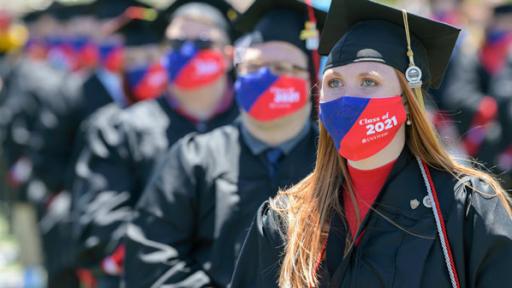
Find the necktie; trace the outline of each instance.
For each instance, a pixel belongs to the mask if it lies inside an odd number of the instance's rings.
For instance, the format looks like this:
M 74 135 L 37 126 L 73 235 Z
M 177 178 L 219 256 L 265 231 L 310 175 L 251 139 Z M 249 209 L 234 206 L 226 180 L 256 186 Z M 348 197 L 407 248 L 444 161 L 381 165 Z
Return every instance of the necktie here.
M 267 168 L 272 179 L 273 178 L 275 177 L 277 172 L 279 161 L 283 155 L 283 151 L 281 149 L 277 148 L 270 148 L 265 151 Z

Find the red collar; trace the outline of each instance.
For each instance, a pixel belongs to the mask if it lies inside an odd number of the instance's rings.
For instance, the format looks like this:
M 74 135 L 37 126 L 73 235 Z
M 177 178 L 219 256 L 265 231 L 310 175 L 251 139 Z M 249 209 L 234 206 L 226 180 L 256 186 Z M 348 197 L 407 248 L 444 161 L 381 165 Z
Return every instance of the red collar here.
M 348 171 L 351 178 L 360 214 L 360 219 L 362 222 L 371 207 L 377 198 L 394 166 L 396 160 L 377 168 L 370 170 L 361 170 L 348 165 Z M 351 234 L 355 235 L 359 227 L 360 223 L 357 223 L 356 213 L 351 200 L 348 194 L 344 192 L 344 207 L 345 213 Z

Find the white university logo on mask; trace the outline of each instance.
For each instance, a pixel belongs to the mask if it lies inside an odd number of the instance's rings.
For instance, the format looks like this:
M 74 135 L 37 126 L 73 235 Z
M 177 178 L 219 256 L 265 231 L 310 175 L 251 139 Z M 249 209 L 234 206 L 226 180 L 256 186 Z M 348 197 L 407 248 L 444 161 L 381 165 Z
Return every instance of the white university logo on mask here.
M 151 86 L 158 86 L 162 85 L 166 82 L 167 78 L 166 72 L 163 72 L 162 70 L 162 72 L 151 74 L 148 80 Z
M 218 72 L 219 68 L 219 66 L 217 62 L 212 60 L 202 60 L 200 61 L 196 61 L 195 66 L 196 71 L 197 75 L 202 76 L 206 76 L 214 74 Z
M 300 93 L 294 88 L 281 88 L 273 87 L 275 88 L 271 88 L 270 92 L 274 95 L 273 103 L 275 107 L 280 106 L 285 106 L 287 105 L 296 103 L 300 101 Z

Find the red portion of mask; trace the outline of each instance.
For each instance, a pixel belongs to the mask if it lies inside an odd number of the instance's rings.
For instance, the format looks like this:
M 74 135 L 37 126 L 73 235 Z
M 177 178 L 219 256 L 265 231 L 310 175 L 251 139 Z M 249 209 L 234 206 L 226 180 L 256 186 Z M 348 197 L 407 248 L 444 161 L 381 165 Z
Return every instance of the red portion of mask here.
M 339 153 L 345 158 L 353 161 L 357 161 L 371 157 L 381 151 L 389 145 L 405 122 L 407 118 L 406 112 L 402 102 L 401 96 L 386 98 L 372 98 L 367 105 L 341 142 Z
M 133 91 L 134 100 L 138 101 L 142 101 L 155 98 L 163 94 L 168 85 L 168 81 L 167 72 L 163 65 L 158 63 L 149 67 L 145 75 L 140 81 Z
M 227 68 L 224 57 L 221 53 L 213 50 L 203 50 L 198 52 L 196 56 L 187 63 L 179 73 L 174 82 L 177 87 L 181 89 L 188 90 L 197 89 L 213 83 L 223 76 Z
M 107 55 L 103 61 L 102 66 L 103 64 L 104 68 L 114 73 L 118 73 L 122 72 L 123 68 L 124 50 L 123 48 L 117 48 Z
M 265 91 L 254 104 L 248 113 L 250 115 L 254 118 L 260 121 L 271 121 L 281 118 L 298 111 L 306 105 L 308 101 L 307 81 L 303 79 L 293 77 L 281 76 L 271 85 Z
M 45 60 L 47 57 L 48 52 L 48 48 L 46 44 L 45 44 L 43 40 L 29 40 L 24 50 L 25 55 L 27 55 L 30 59 L 39 60 Z
M 492 75 L 494 75 L 501 71 L 505 65 L 507 57 L 507 54 L 512 44 L 512 33 L 504 33 L 492 41 L 487 41 L 483 47 L 481 51 L 480 60 L 482 64 L 486 71 Z
M 99 61 L 99 52 L 97 48 L 97 46 L 92 43 L 88 43 L 90 44 L 87 44 L 76 52 L 75 56 L 76 62 L 74 69 L 75 70 L 88 69 L 96 67 Z

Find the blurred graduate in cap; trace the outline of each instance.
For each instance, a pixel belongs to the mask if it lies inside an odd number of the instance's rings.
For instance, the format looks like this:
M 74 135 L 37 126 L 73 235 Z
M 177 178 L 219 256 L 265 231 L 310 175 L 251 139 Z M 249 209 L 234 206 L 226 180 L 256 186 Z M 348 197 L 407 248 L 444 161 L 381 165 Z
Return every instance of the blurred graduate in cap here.
M 507 63 L 512 45 L 512 4 L 507 3 L 495 6 L 492 10 L 492 17 L 488 25 L 485 29 L 485 38 L 479 51 L 472 51 L 469 41 L 472 35 L 465 34 L 451 62 L 443 88 L 438 98 L 439 106 L 453 117 L 453 122 L 462 138 L 462 145 L 467 155 L 476 159 L 489 167 L 496 174 L 512 170 L 512 160 L 501 160 L 502 156 L 511 159 L 512 150 L 503 155 L 504 151 L 508 149 L 511 142 L 509 121 L 511 114 L 507 108 L 510 97 L 510 69 Z
M 60 25 L 60 29 L 50 37 L 45 38 L 45 45 L 47 46 L 46 59 L 54 68 L 77 74 L 82 77 L 87 77 L 97 64 L 98 58 L 96 46 L 94 41 L 100 26 L 96 14 L 96 2 L 76 3 L 69 3 L 55 2 L 48 8 L 52 11 Z
M 96 65 L 96 49 L 91 39 L 92 32 L 97 30 L 97 22 L 94 17 L 95 3 L 72 5 L 65 5 L 57 2 L 51 5 L 49 9 L 59 23 L 61 28 L 57 33 L 46 37 L 44 41 L 47 48 L 45 61 L 54 69 L 64 75 L 59 83 L 58 89 L 51 90 L 51 103 L 40 108 L 37 115 L 39 121 L 35 122 L 31 133 L 30 156 L 33 166 L 33 177 L 40 179 L 51 191 L 51 193 L 56 193 L 63 189 L 64 179 L 61 173 L 66 173 L 71 156 L 76 133 L 81 121 L 104 101 L 102 98 L 103 94 L 96 95 L 97 87 L 91 91 L 82 89 L 90 73 Z M 89 102 L 84 101 L 84 91 L 93 95 Z M 44 84 L 45 79 L 44 74 L 41 80 Z
M 38 219 L 33 219 L 35 214 L 35 206 L 31 205 L 42 198 L 30 195 L 31 171 L 31 162 L 29 158 L 32 143 L 36 138 L 32 133 L 36 127 L 36 123 L 40 120 L 41 112 L 56 104 L 59 100 L 58 94 L 66 74 L 50 66 L 46 61 L 46 46 L 43 40 L 60 32 L 62 26 L 58 21 L 52 6 L 42 10 L 37 10 L 23 16 L 22 19 L 29 31 L 29 40 L 18 56 L 12 59 L 10 70 L 6 76 L 2 92 L 5 96 L 5 101 L 0 104 L 0 129 L 3 135 L 0 140 L 2 147 L 2 156 L 7 173 L 3 175 L 1 180 L 6 184 L 6 190 L 12 193 L 12 213 L 25 213 L 16 219 L 26 219 L 26 222 L 12 223 L 21 229 L 23 235 L 16 235 L 22 239 L 21 243 L 22 259 L 32 259 L 33 263 L 40 263 L 40 257 Z M 50 278 L 54 278 L 56 273 L 51 260 L 44 262 Z M 65 279 L 60 278 L 63 283 L 69 284 Z M 37 190 L 44 194 L 44 188 Z M 71 281 L 76 280 L 71 273 Z M 73 287 L 71 283 L 68 287 Z M 27 243 L 30 247 L 26 247 Z
M 256 2 L 235 22 L 235 27 L 247 34 L 236 43 L 235 59 L 238 76 L 235 86 L 236 99 L 241 111 L 241 118 L 234 123 L 205 134 L 187 136 L 173 146 L 156 168 L 154 175 L 138 203 L 134 220 L 130 223 L 127 230 L 124 284 L 128 287 L 175 286 L 186 287 L 227 287 L 231 278 L 237 255 L 254 214 L 263 201 L 275 195 L 279 189 L 292 185 L 310 173 L 313 169 L 318 133 L 310 118 L 312 108 L 311 91 L 314 73 L 313 56 L 318 34 L 313 19 L 318 21 L 319 27 L 326 14 L 299 1 L 289 0 L 266 0 Z
M 181 137 L 193 132 L 203 133 L 230 123 L 238 117 L 239 112 L 234 100 L 231 67 L 232 52 L 231 43 L 231 22 L 239 14 L 225 1 L 178 1 L 160 14 L 155 23 L 165 41 L 159 48 L 166 52 L 152 64 L 134 61 L 137 55 L 129 55 L 127 47 L 124 76 L 125 92 L 140 100 L 150 100 L 132 106 L 119 113 L 119 106 L 109 105 L 94 115 L 85 132 L 85 145 L 75 166 L 76 177 L 73 184 L 75 222 L 78 228 L 75 235 L 80 243 L 80 258 L 83 265 L 98 269 L 99 278 L 110 280 L 113 286 L 117 285 L 122 271 L 124 252 L 122 241 L 125 229 L 125 223 L 134 217 L 132 211 L 150 177 L 158 157 Z M 132 41 L 140 41 L 147 37 L 147 32 L 134 30 L 127 35 L 126 44 L 129 48 Z M 162 85 L 154 86 L 160 80 L 166 80 Z M 164 72 L 165 77 L 159 77 L 158 71 Z
M 277 197 L 262 206 L 250 230 L 239 258 L 231 287 L 498 287 L 508 285 L 512 251 L 512 227 L 510 205 L 497 181 L 487 174 L 456 162 L 443 148 L 425 113 L 422 88 L 438 87 L 459 32 L 456 28 L 370 1 L 352 0 L 339 0 L 332 3 L 321 39 L 320 52 L 329 56 L 323 76 L 320 100 L 320 138 L 315 171 L 297 185 L 280 193 Z
M 62 26 L 57 19 L 56 13 L 51 6 L 43 10 L 34 11 L 25 15 L 22 19 L 28 29 L 29 38 L 20 54 L 11 65 L 8 75 L 6 75 L 2 92 L 6 100 L 0 104 L 0 126 L 6 135 L 2 140 L 2 147 L 4 151 L 4 161 L 11 173 L 6 181 L 12 189 L 17 189 L 24 185 L 30 175 L 29 170 L 30 164 L 26 161 L 29 153 L 30 143 L 34 138 L 29 136 L 35 128 L 40 112 L 56 101 L 61 82 L 65 75 L 62 71 L 53 68 L 46 62 L 47 48 L 45 39 L 60 32 Z M 18 199 L 26 199 L 25 194 Z
M 156 79 L 161 79 L 160 83 L 153 81 L 155 88 L 145 95 L 136 94 L 124 89 L 121 76 L 104 73 L 94 73 L 85 82 L 76 79 L 78 75 L 66 79 L 63 84 L 60 93 L 54 97 L 60 99 L 59 105 L 51 111 L 54 115 L 54 121 L 41 121 L 34 133 L 42 139 L 41 143 L 32 147 L 31 159 L 34 164 L 33 168 L 34 176 L 41 180 L 50 192 L 46 195 L 43 223 L 43 233 L 50 235 L 57 235 L 59 230 L 67 231 L 59 235 L 66 241 L 71 242 L 71 228 L 72 224 L 69 214 L 70 192 L 73 176 L 73 168 L 78 158 L 80 149 L 84 144 L 83 135 L 79 132 L 80 127 L 89 116 L 100 108 L 110 103 L 122 106 L 157 96 L 162 92 L 166 82 L 166 76 L 165 69 L 155 69 Z M 131 57 L 127 64 L 138 65 L 157 65 L 162 55 L 159 45 L 162 39 L 163 29 L 157 29 L 159 25 L 154 24 L 157 14 L 155 10 L 138 7 L 137 8 L 149 15 L 121 16 L 126 21 L 114 32 L 119 32 L 120 37 L 126 37 L 126 56 Z M 62 243 L 55 245 L 59 241 L 46 241 L 67 255 L 75 255 L 73 247 L 63 247 Z M 102 2 L 93 3 L 95 9 L 105 8 Z M 146 70 L 136 71 L 137 75 L 147 75 Z M 54 255 L 60 255 L 56 252 L 50 252 Z M 67 203 L 63 209 L 62 203 Z M 52 251 L 50 247 L 46 250 Z
M 69 193 L 63 192 L 68 184 L 73 160 L 73 150 L 79 126 L 84 119 L 98 108 L 109 102 L 112 98 L 102 85 L 90 81 L 88 77 L 98 64 L 98 54 L 95 36 L 100 24 L 95 14 L 98 2 L 67 5 L 55 2 L 48 9 L 52 16 L 58 21 L 60 29 L 53 33 L 44 36 L 43 41 L 46 49 L 45 60 L 49 66 L 63 75 L 59 81 L 54 80 L 51 73 L 46 73 L 40 76 L 40 81 L 47 87 L 56 86 L 56 89 L 40 88 L 44 93 L 49 93 L 50 104 L 39 107 L 30 136 L 30 145 L 29 162 L 33 164 L 27 190 L 30 199 L 40 204 L 41 230 L 45 255 L 49 273 L 48 282 L 50 287 L 59 287 L 54 285 L 61 285 L 65 287 L 74 287 L 68 280 L 76 281 L 75 262 L 71 237 L 71 225 L 69 217 Z
M 512 133 L 508 133 L 512 130 L 512 50 L 510 49 L 512 42 L 512 4 L 501 4 L 495 8 L 495 14 L 497 14 L 496 25 L 497 27 L 493 29 L 496 42 L 495 49 L 488 49 L 485 51 L 490 63 L 496 63 L 499 69 L 493 76 L 489 84 L 489 93 L 497 100 L 497 116 L 495 120 L 499 121 L 501 131 L 498 135 L 501 139 L 501 144 L 498 150 L 491 154 L 495 156 L 498 151 L 497 159 L 495 159 L 499 172 L 503 173 L 505 180 L 505 188 L 512 189 Z
M 102 16 L 110 24 L 105 38 L 99 46 L 101 64 L 98 68 L 96 74 L 91 76 L 89 81 L 84 84 L 83 98 L 84 102 L 96 100 L 95 110 L 89 110 L 88 116 L 81 121 L 74 141 L 72 158 L 70 162 L 69 180 L 65 187 L 72 193 L 71 212 L 71 218 L 77 258 L 77 265 L 92 272 L 101 287 L 119 287 L 117 279 L 106 274 L 100 269 L 102 256 L 98 256 L 96 249 L 97 243 L 86 242 L 82 237 L 89 221 L 79 217 L 88 208 L 86 198 L 91 196 L 85 186 L 96 179 L 87 166 L 90 156 L 90 145 L 99 139 L 100 131 L 109 131 L 106 137 L 115 136 L 109 129 L 115 130 L 115 118 L 123 110 L 139 102 L 153 99 L 161 95 L 167 86 L 167 74 L 160 62 L 163 52 L 161 45 L 163 38 L 163 29 L 157 21 L 157 11 L 135 1 L 122 1 L 122 5 L 113 1 L 105 1 L 105 8 L 112 9 L 110 13 L 103 11 Z M 91 91 L 93 87 L 98 87 L 102 87 L 103 92 L 90 95 L 84 91 Z
M 54 121 L 42 121 L 34 132 L 42 137 L 42 143 L 33 146 L 32 157 L 34 161 L 34 173 L 55 193 L 60 191 L 68 185 L 66 181 L 67 177 L 62 177 L 62 173 L 71 173 L 70 169 L 74 161 L 74 146 L 77 141 L 77 133 L 83 121 L 99 108 L 109 103 L 114 102 L 121 106 L 130 104 L 137 101 L 155 97 L 161 93 L 166 82 L 166 74 L 163 68 L 157 70 L 159 82 L 154 80 L 148 88 L 146 94 L 133 93 L 132 89 L 124 89 L 122 81 L 111 75 L 93 76 L 84 82 L 76 79 L 77 77 L 66 79 L 58 96 L 61 102 L 52 111 L 54 115 Z M 162 54 L 159 45 L 162 39 L 162 32 L 158 33 L 158 26 L 141 17 L 126 20 L 130 23 L 123 26 L 118 32 L 126 37 L 127 57 L 131 56 L 130 60 L 124 65 L 141 66 L 151 63 L 159 64 L 159 60 Z M 148 9 L 153 15 L 151 21 L 156 19 L 156 10 Z M 134 71 L 135 74 L 145 76 L 147 71 Z M 141 11 L 147 11 L 142 6 Z M 132 36 L 127 36 L 130 32 Z

